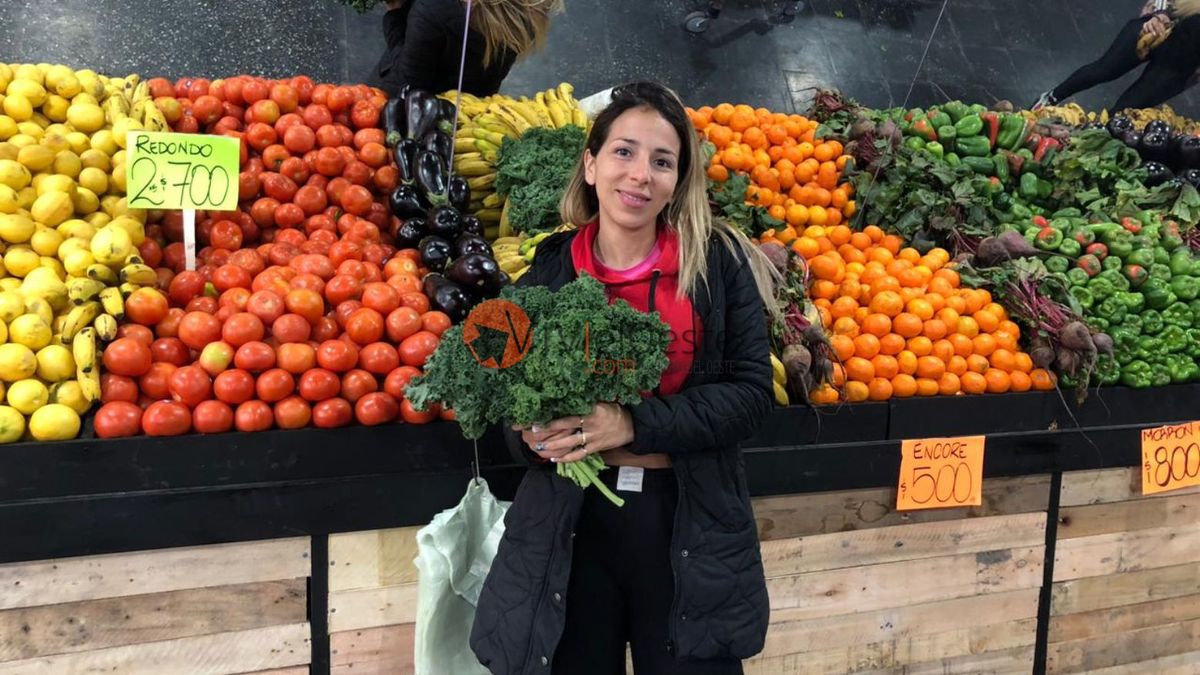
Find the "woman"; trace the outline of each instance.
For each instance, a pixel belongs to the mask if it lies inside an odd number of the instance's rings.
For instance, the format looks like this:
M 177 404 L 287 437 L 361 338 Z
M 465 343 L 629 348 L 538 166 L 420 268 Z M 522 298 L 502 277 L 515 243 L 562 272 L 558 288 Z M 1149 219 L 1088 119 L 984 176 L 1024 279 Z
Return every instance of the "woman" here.
M 480 661 L 495 674 L 613 675 L 625 672 L 625 645 L 629 642 L 635 671 L 642 675 L 722 675 L 742 672 L 741 660 L 762 650 L 769 610 L 757 535 L 738 443 L 753 434 L 773 405 L 765 304 L 774 284 L 768 262 L 745 237 L 710 216 L 700 145 L 678 96 L 660 85 L 640 83 L 616 88 L 610 104 L 599 114 L 562 203 L 563 222 L 586 223 L 579 231 L 557 234 L 540 243 L 534 265 L 520 282 L 557 289 L 585 271 L 605 283 L 612 299 L 622 298 L 641 311 L 657 311 L 673 332 L 668 366 L 657 391 L 632 408 L 598 401 L 589 415 L 551 421 L 544 429 L 521 429 L 527 456 L 541 462 L 527 473 L 506 519 L 506 532 L 479 601 L 471 644 Z M 600 474 L 627 502 L 616 508 L 594 489 L 582 490 L 554 473 L 555 463 L 575 461 L 598 452 L 611 468 Z
M 1112 110 L 1136 109 L 1154 107 L 1181 93 L 1191 85 L 1200 63 L 1200 6 L 1200 0 L 1150 0 L 1143 8 L 1142 14 L 1125 25 L 1105 54 L 1099 59 L 1076 70 L 1066 81 L 1040 96 L 1031 109 L 1035 111 L 1047 105 L 1053 105 L 1079 92 L 1123 76 L 1143 63 L 1149 62 L 1142 74 L 1116 101 Z
M 389 0 L 383 22 L 386 49 L 372 77 L 372 84 L 392 94 L 405 85 L 438 93 L 457 88 L 466 13 L 467 0 Z M 517 59 L 543 46 L 549 27 L 550 15 L 562 9 L 562 0 L 473 0 L 462 89 L 466 92 L 480 96 L 495 94 Z

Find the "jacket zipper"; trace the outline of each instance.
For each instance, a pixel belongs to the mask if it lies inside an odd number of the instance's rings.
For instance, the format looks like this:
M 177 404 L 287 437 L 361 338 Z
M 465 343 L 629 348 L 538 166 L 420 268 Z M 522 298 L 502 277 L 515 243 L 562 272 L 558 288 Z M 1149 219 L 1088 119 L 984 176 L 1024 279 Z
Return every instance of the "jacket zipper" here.
M 677 500 L 675 513 L 673 519 L 673 533 L 670 545 L 670 557 L 673 576 L 674 592 L 671 605 L 671 612 L 668 622 L 668 650 L 673 656 L 678 657 L 677 625 L 680 590 L 680 577 L 677 559 L 681 552 L 675 550 L 676 540 L 675 533 L 679 532 L 680 507 L 684 494 L 684 485 L 677 468 L 675 472 L 677 483 Z
M 660 269 L 654 269 L 651 275 L 649 285 L 649 292 L 647 302 L 647 313 L 651 313 L 655 312 L 656 301 L 656 288 L 660 273 Z M 652 393 L 655 397 L 660 395 L 660 384 L 654 388 Z

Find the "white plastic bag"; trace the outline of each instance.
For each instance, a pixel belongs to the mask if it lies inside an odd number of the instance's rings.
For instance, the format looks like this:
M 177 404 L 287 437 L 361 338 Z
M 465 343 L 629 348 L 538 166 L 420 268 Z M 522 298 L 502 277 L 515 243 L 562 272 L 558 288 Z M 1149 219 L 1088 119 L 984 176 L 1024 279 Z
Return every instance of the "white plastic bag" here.
M 418 605 L 414 645 L 415 675 L 488 675 L 488 670 L 478 663 L 468 643 L 478 599 L 504 530 L 503 518 L 511 503 L 497 500 L 488 488 L 486 481 L 471 481 L 465 495 L 457 506 L 442 512 L 417 533 L 418 555 L 414 562 L 419 572 Z

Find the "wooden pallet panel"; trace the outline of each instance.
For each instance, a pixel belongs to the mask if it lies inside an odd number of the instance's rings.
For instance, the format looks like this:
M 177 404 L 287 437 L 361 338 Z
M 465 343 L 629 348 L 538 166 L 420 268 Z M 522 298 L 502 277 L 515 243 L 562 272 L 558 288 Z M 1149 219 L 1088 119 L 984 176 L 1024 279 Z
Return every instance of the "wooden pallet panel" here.
M 756 498 L 753 502 L 761 540 L 772 540 L 890 526 L 943 521 L 967 518 L 1046 511 L 1049 505 L 1050 476 L 1024 476 L 1012 478 L 989 479 L 983 483 L 982 506 L 957 509 L 936 509 L 908 512 L 895 511 L 896 488 L 865 489 Z
M 861 644 L 848 647 L 752 660 L 745 663 L 745 675 L 793 675 L 797 673 L 826 673 L 830 675 L 900 667 L 910 663 L 914 664 L 947 658 L 1004 650 L 1033 645 L 1036 633 L 1036 618 L 993 625 L 961 628 L 876 643 Z
M 251 630 L 185 638 L 1 663 L 0 675 L 60 675 L 64 673 L 118 673 L 126 675 L 226 675 L 299 666 L 310 662 L 309 624 L 302 623 Z
M 1175 496 L 1200 494 L 1200 487 L 1197 487 L 1145 496 L 1141 495 L 1141 475 L 1138 468 L 1118 468 L 1101 470 L 1068 472 L 1063 474 L 1062 485 L 1060 496 L 1060 507 L 1065 507 L 1127 501 L 1137 499 L 1158 499 Z
M 411 675 L 414 671 L 414 641 L 415 623 L 397 625 L 334 633 L 330 637 L 331 652 L 330 671 L 332 675 L 343 673 L 350 675 Z
M 307 617 L 307 580 L 296 579 L 113 598 L 56 605 L 0 611 L 0 662 L 218 633 L 233 632 L 278 625 L 303 623 Z
M 1200 619 L 1200 595 L 1191 595 L 1138 604 L 1051 617 L 1048 636 L 1051 643 L 1070 641 L 1115 634 L 1196 619 Z
M 1168 527 L 1179 528 L 1200 524 L 1200 494 L 1162 496 L 1158 498 L 1061 508 L 1057 535 L 1060 540 L 1128 531 Z
M 279 669 L 275 669 L 264 671 L 258 671 L 251 673 L 244 673 L 239 675 L 310 675 L 311 670 L 309 665 L 299 666 Z
M 416 536 L 419 526 L 329 535 L 330 590 L 334 592 L 353 589 L 376 588 L 413 582 L 418 580 L 417 569 L 413 562 L 418 552 Z
M 1034 546 L 1045 543 L 1046 513 L 1031 513 L 1008 516 L 995 516 L 876 528 L 761 542 L 765 573 L 770 577 L 824 570 L 959 554 Z
M 907 664 L 898 668 L 863 671 L 858 675 L 945 675 L 970 673 L 972 675 L 1029 675 L 1033 670 L 1035 647 L 1027 646 L 1005 650 L 991 651 L 976 655 L 970 655 L 916 664 Z
M 1039 587 L 1042 581 L 1045 547 L 1036 546 L 825 571 L 767 579 L 771 606 L 788 620 L 802 620 L 945 600 L 976 595 Z
M 309 538 L 286 539 L 81 557 L 54 560 L 0 564 L 0 610 L 199 588 L 289 579 L 310 576 L 311 566 Z
M 1166 656 L 1192 652 L 1200 650 L 1200 620 L 1191 620 L 1138 630 L 1073 641 L 1049 644 L 1047 655 L 1047 673 L 1051 675 L 1061 673 L 1075 673 L 1136 663 Z
M 1055 551 L 1054 581 L 1061 581 L 1085 577 L 1117 574 L 1155 567 L 1165 567 L 1200 561 L 1200 523 L 1191 526 L 1154 528 L 1127 532 L 1119 532 L 1059 541 Z
M 1115 575 L 1082 578 L 1054 584 L 1052 592 L 1051 615 L 1057 615 L 1084 612 L 1196 594 L 1200 594 L 1200 563 L 1191 563 L 1182 565 L 1150 569 Z
M 329 629 L 330 633 L 416 622 L 418 591 L 418 583 L 410 583 L 373 589 L 363 589 L 337 592 L 329 594 Z
M 914 636 L 970 627 L 1036 618 L 1040 591 L 1037 587 L 1013 591 L 953 599 L 947 601 L 913 605 L 877 611 L 845 614 L 819 619 L 792 621 L 786 620 L 786 612 L 774 612 L 761 657 L 769 657 L 897 640 Z
M 1200 675 L 1200 650 L 1183 654 L 1164 656 L 1144 661 L 1105 668 L 1086 671 L 1086 675 L 1147 675 L 1151 673 L 1155 675 Z

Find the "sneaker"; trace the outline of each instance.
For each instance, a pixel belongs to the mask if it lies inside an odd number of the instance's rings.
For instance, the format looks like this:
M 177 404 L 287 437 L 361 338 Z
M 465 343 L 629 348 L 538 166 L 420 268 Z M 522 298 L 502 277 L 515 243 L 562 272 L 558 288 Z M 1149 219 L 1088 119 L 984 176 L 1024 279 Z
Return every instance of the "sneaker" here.
M 1030 108 L 1031 111 L 1036 112 L 1047 106 L 1053 106 L 1057 104 L 1058 100 L 1054 95 L 1053 90 L 1042 93 L 1038 99 Z

